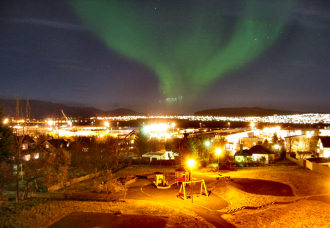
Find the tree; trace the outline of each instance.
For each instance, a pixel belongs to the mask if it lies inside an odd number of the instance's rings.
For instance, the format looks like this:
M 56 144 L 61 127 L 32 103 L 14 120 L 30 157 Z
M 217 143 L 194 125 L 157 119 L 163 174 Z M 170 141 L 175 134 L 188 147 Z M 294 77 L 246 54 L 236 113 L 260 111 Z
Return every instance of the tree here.
M 148 138 L 142 131 L 141 129 L 137 135 L 136 143 L 137 147 L 137 152 L 139 156 L 142 156 L 142 154 L 146 153 L 148 149 Z
M 46 185 L 47 186 L 58 183 L 64 183 L 67 179 L 69 175 L 69 168 L 71 161 L 71 157 L 69 153 L 65 149 L 61 148 L 56 148 L 56 149 L 48 153 L 47 157 L 44 160 L 43 166 L 41 167 L 42 171 L 42 183 Z
M 16 148 L 16 144 L 15 137 L 11 129 L 5 124 L 4 123 L 4 117 L 1 106 L 0 109 L 0 196 L 4 187 L 4 186 L 14 180 L 13 176 L 12 167 L 13 163 L 14 165 L 14 159 Z
M 80 174 L 83 173 L 90 173 L 100 171 L 100 170 L 115 169 L 118 167 L 118 149 L 120 141 L 116 138 L 112 137 L 106 137 L 97 140 L 93 138 L 75 138 L 75 142 L 71 146 L 70 150 L 71 154 L 71 172 Z
M 210 162 L 209 161 L 210 155 L 213 149 L 213 146 L 211 145 L 205 145 L 205 142 L 209 140 L 209 136 L 205 134 L 201 134 L 193 138 L 190 138 L 188 139 L 189 147 L 191 154 L 197 158 L 198 158 L 206 163 Z
M 277 133 L 274 133 L 272 137 L 272 143 L 274 144 L 278 143 L 279 139 L 277 135 Z
M 65 147 L 61 147 L 59 143 L 59 145 L 54 144 L 54 146 L 44 148 L 44 144 L 48 139 L 41 137 L 36 141 L 34 148 L 29 151 L 30 157 L 30 161 L 22 161 L 24 172 L 24 185 L 25 195 L 33 189 L 36 191 L 40 191 L 42 189 L 39 187 L 48 187 L 55 184 L 63 183 L 67 180 L 69 176 L 69 172 L 71 161 L 71 156 Z
M 1 107 L 0 108 L 0 161 L 5 161 L 3 162 L 11 163 L 15 154 L 15 136 L 10 128 L 5 124 L 4 123 L 4 116 Z

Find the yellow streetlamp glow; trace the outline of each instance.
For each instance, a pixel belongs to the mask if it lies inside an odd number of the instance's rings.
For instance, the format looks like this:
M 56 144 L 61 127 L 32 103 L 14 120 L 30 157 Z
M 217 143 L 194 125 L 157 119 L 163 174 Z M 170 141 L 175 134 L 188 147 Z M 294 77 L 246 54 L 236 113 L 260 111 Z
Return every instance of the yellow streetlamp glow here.
M 211 145 L 211 142 L 208 140 L 204 142 L 205 146 L 208 147 Z
M 222 152 L 222 149 L 220 148 L 216 148 L 215 152 L 218 158 L 218 163 L 217 161 L 218 167 L 218 173 L 220 168 L 219 162 L 219 159 Z
M 196 162 L 194 159 L 189 159 L 187 162 L 187 164 L 191 169 L 195 166 Z
M 222 152 L 221 148 L 216 148 L 215 151 L 216 155 L 219 156 L 220 156 Z

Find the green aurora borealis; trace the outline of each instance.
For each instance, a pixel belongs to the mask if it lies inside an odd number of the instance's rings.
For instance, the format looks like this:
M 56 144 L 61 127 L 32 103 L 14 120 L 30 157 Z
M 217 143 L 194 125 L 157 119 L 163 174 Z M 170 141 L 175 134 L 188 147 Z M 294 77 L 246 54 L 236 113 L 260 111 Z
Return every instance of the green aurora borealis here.
M 288 20 L 289 9 L 292 5 L 292 1 L 288 0 L 274 1 L 274 7 L 263 7 L 263 0 L 235 1 L 229 8 L 227 2 L 211 0 L 199 1 L 178 0 L 171 7 L 171 1 L 98 0 L 73 0 L 71 4 L 78 16 L 94 31 L 96 35 L 104 41 L 107 47 L 125 57 L 136 61 L 146 66 L 156 74 L 160 81 L 160 91 L 167 97 L 173 98 L 183 96 L 185 101 L 191 102 L 208 85 L 235 70 L 248 64 L 258 57 L 268 49 L 278 40 L 280 33 L 284 30 Z M 232 7 L 236 7 L 232 11 L 228 11 Z

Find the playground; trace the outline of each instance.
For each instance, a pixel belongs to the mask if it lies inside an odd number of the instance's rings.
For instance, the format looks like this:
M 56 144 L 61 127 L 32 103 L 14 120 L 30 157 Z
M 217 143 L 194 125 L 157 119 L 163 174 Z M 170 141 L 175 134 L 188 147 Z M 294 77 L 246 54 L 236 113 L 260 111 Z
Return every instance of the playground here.
M 133 221 L 137 224 L 150 216 L 151 220 L 161 227 L 231 227 L 264 226 L 271 227 L 279 224 L 284 227 L 293 227 L 298 223 L 310 227 L 323 226 L 330 223 L 328 212 L 330 208 L 329 199 L 330 179 L 297 166 L 284 166 L 245 168 L 234 171 L 222 171 L 220 176 L 218 172 L 195 168 L 191 179 L 189 170 L 175 170 L 175 168 L 151 167 L 137 167 L 133 166 L 122 170 L 116 174 L 116 178 L 127 180 L 124 185 L 126 190 L 121 192 L 117 199 L 113 200 L 106 197 L 107 193 L 92 193 L 98 196 L 96 200 L 87 187 L 100 180 L 96 178 L 71 186 L 70 190 L 80 194 L 83 199 L 68 198 L 61 200 L 51 199 L 35 206 L 30 210 L 25 209 L 22 213 L 10 214 L 8 209 L 4 213 L 6 225 L 15 224 L 21 225 L 20 221 L 29 221 L 29 224 L 38 224 L 43 227 L 54 225 L 53 227 L 61 227 L 85 220 L 94 226 L 101 226 L 111 218 L 114 218 L 114 226 L 125 227 L 129 222 L 125 223 L 125 219 Z M 99 218 L 98 222 L 92 218 Z

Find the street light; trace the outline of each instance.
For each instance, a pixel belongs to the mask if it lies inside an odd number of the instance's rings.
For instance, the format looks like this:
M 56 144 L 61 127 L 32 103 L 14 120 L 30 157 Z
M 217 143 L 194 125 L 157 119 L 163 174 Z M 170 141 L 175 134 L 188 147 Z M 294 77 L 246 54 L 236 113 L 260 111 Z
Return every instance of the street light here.
M 218 158 L 218 173 L 219 171 L 219 158 L 222 152 L 221 148 L 216 148 L 215 152 Z
M 193 193 L 192 178 L 192 168 L 195 166 L 196 162 L 194 159 L 189 159 L 187 162 L 188 168 L 189 166 L 191 170 L 189 171 L 191 171 L 190 174 L 191 190 L 191 194 L 192 204 L 193 202 Z
M 209 140 L 206 140 L 204 143 L 205 146 L 208 147 L 212 144 L 211 143 Z

